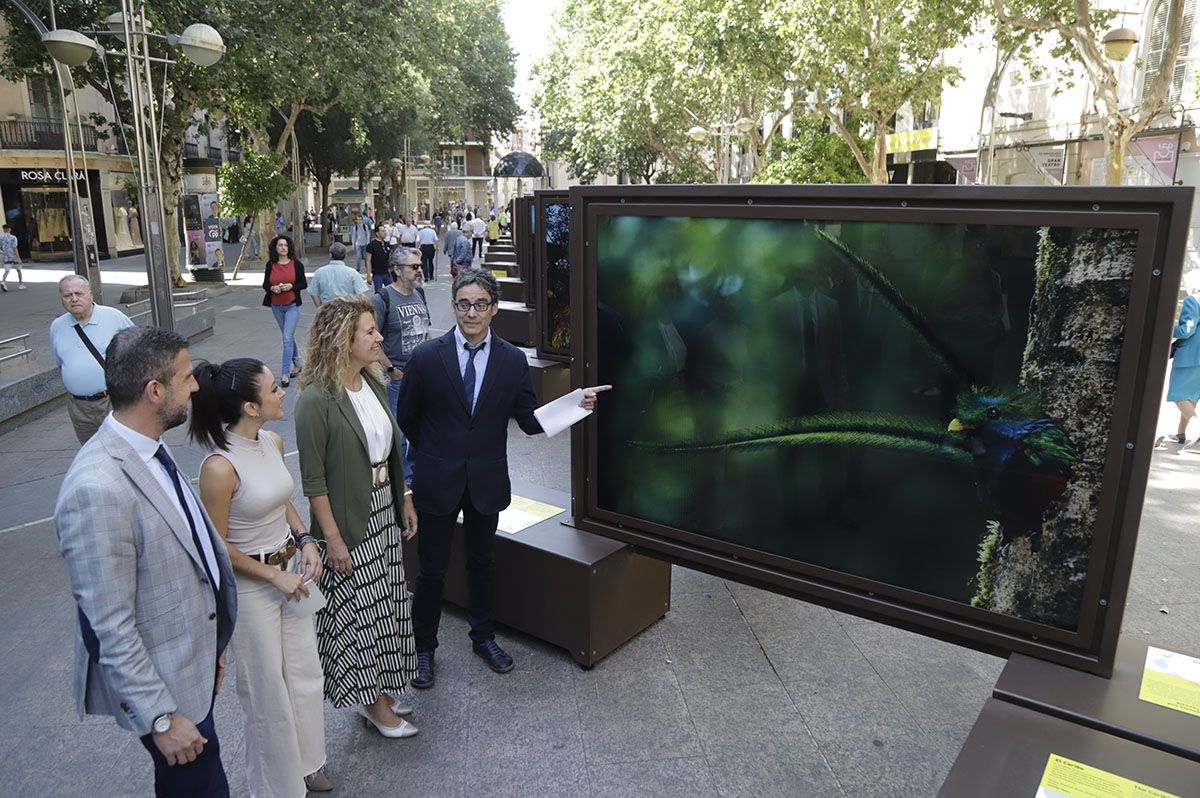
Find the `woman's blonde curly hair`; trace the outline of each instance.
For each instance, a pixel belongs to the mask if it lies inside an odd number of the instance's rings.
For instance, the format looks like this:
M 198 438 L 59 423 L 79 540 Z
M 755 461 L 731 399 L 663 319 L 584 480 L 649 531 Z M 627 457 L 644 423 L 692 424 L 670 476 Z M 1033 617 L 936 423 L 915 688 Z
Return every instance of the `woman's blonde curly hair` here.
M 307 388 L 314 385 L 329 396 L 333 396 L 344 387 L 343 376 L 350 359 L 351 345 L 357 323 L 362 314 L 369 313 L 374 319 L 375 311 L 373 303 L 364 296 L 345 296 L 332 299 L 320 305 L 310 330 L 305 361 L 306 366 L 301 376 L 301 388 Z M 374 363 L 363 370 L 363 374 L 381 386 L 386 384 L 382 364 Z

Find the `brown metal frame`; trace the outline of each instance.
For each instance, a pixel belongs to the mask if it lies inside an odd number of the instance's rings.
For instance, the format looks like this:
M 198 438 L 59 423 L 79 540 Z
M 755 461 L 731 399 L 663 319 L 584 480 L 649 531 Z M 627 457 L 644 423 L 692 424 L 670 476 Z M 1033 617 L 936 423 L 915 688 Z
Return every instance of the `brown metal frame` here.
M 534 301 L 539 287 L 534 266 L 536 242 L 531 224 L 531 210 L 533 202 L 532 195 L 515 198 L 512 225 L 512 239 L 520 278 L 526 283 L 526 307 L 535 307 Z
M 1177 299 L 1192 199 L 1192 188 L 1062 187 L 828 186 L 609 186 L 572 188 L 572 308 L 573 385 L 590 385 L 596 380 L 596 254 L 593 244 L 599 215 L 692 216 L 898 222 L 939 222 L 1026 226 L 1056 226 L 1135 229 L 1139 236 L 1096 525 L 1078 628 L 1072 631 L 973 608 L 968 605 L 736 545 L 598 508 L 596 483 L 597 426 L 593 418 L 572 429 L 572 473 L 575 522 L 579 528 L 627 542 L 671 561 L 959 644 L 1003 655 L 1017 652 L 1106 676 L 1110 675 L 1128 588 Z M 637 401 L 636 396 L 621 400 L 618 387 L 606 401 Z
M 534 199 L 538 224 L 532 269 L 537 272 L 539 288 L 534 303 L 537 309 L 537 320 L 538 334 L 537 349 L 538 357 L 548 360 L 570 363 L 572 353 L 551 346 L 549 340 L 548 275 L 547 245 L 545 231 L 546 211 L 549 205 L 557 203 L 569 204 L 569 192 L 561 190 L 539 190 L 534 193 Z

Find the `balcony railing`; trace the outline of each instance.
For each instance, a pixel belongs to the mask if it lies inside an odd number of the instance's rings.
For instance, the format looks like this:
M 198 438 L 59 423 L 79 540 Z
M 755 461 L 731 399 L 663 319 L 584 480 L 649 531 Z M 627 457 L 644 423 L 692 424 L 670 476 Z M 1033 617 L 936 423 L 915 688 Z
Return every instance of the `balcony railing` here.
M 230 149 L 228 154 L 228 158 L 229 162 L 234 163 L 239 162 L 243 160 L 243 154 L 238 150 L 234 149 Z
M 184 142 L 184 158 L 199 158 L 199 148 L 198 144 L 190 142 Z
M 219 163 L 223 162 L 223 158 L 221 150 L 219 147 L 215 147 L 209 146 L 207 149 L 207 156 L 210 160 L 214 160 Z
M 62 150 L 66 146 L 61 122 L 45 121 L 14 121 L 2 120 L 0 124 L 0 148 L 32 150 Z M 79 126 L 70 125 L 72 141 L 75 147 L 85 151 L 98 152 L 96 131 L 93 125 L 82 125 L 82 141 Z

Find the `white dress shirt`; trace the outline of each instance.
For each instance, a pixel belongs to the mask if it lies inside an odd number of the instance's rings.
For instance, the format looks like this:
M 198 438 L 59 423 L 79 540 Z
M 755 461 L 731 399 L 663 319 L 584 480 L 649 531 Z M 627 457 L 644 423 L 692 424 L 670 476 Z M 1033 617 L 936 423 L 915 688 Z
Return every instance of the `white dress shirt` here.
M 476 377 L 471 404 L 471 413 L 473 414 L 484 378 L 492 345 L 492 334 L 489 328 L 485 338 L 483 348 L 474 356 L 474 362 Z M 460 371 L 460 376 L 464 375 L 468 360 L 468 353 L 465 347 L 468 342 L 457 325 L 454 329 L 454 334 Z
M 110 425 L 127 441 L 137 456 L 143 460 L 162 488 L 164 493 L 179 512 L 181 520 L 186 524 L 186 515 L 180 503 L 171 478 L 165 467 L 154 456 L 161 444 L 170 451 L 161 440 L 153 440 L 121 423 L 110 413 L 103 424 Z M 202 551 L 201 555 L 207 564 L 216 589 L 220 589 L 220 572 L 214 552 L 212 536 L 213 532 L 209 530 L 196 498 L 184 473 L 180 470 L 179 475 L 184 496 L 188 504 L 188 509 L 195 524 Z
M 392 420 L 372 389 L 366 382 L 367 378 L 363 377 L 363 384 L 357 392 L 347 387 L 346 391 L 365 433 L 369 457 L 372 463 L 379 463 L 387 458 L 392 448 Z

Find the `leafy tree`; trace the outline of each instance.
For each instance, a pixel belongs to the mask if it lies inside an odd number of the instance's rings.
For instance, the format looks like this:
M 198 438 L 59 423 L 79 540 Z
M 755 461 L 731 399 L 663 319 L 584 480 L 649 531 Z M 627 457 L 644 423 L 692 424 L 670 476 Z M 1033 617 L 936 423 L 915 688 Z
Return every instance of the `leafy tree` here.
M 1105 142 L 1106 182 L 1113 185 L 1122 184 L 1125 152 L 1132 138 L 1147 127 L 1162 111 L 1169 91 L 1181 42 L 1184 0 L 1167 0 L 1164 52 L 1155 77 L 1136 106 L 1129 107 L 1122 104 L 1114 64 L 1106 57 L 1102 41 L 1103 31 L 1116 15 L 1111 11 L 1094 8 L 1091 0 L 992 0 L 995 17 L 1008 34 L 1032 35 L 1039 42 L 1044 35 L 1056 33 L 1060 44 L 1054 51 L 1054 55 L 1072 57 L 1085 72 L 1094 92 Z
M 778 140 L 770 151 L 768 163 L 755 178 L 755 183 L 863 183 L 866 179 L 851 150 L 840 137 L 819 120 L 804 116 L 795 118 L 792 138 Z M 870 144 L 860 137 L 858 147 L 865 150 Z
M 241 216 L 251 216 L 255 219 L 249 234 L 256 234 L 255 223 L 261 228 L 272 229 L 267 219 L 271 210 L 294 189 L 293 183 L 279 171 L 278 158 L 250 153 L 240 162 L 232 162 L 222 165 L 219 171 L 221 203 L 226 212 Z M 236 277 L 247 248 L 243 247 L 232 276 Z
M 972 30 L 983 11 L 983 0 L 795 0 L 795 13 L 783 23 L 787 35 L 806 44 L 799 49 L 793 68 L 799 79 L 815 98 L 815 108 L 849 147 L 863 174 L 873 183 L 887 183 L 886 167 L 888 122 L 906 105 L 938 100 L 944 83 L 954 84 L 961 76 L 957 69 L 943 63 L 942 52 L 962 41 Z M 845 123 L 850 119 L 862 121 L 870 132 L 870 147 L 862 147 L 858 132 Z
M 567 160 L 573 174 L 580 176 L 626 171 L 646 178 L 660 161 L 669 172 L 682 172 L 700 164 L 709 182 L 721 175 L 721 161 L 728 155 L 708 141 L 699 145 L 688 136 L 689 128 L 728 125 L 740 117 L 775 120 L 738 137 L 750 153 L 752 173 L 778 133 L 782 118 L 801 105 L 800 87 L 789 71 L 792 59 L 778 56 L 798 49 L 782 35 L 776 14 L 782 7 L 780 0 L 715 2 L 711 0 L 568 0 L 559 12 L 549 52 L 534 69 L 540 84 L 534 100 L 551 135 L 549 153 Z
M 171 280 L 176 287 L 184 286 L 180 264 L 180 241 L 177 212 L 182 183 L 183 146 L 186 132 L 193 125 L 206 129 L 211 123 L 209 117 L 196 115 L 196 109 L 220 94 L 221 68 L 200 68 L 183 58 L 160 39 L 149 39 L 150 55 L 161 58 L 174 57 L 179 61 L 164 70 L 156 68 L 153 72 L 161 143 L 159 168 L 163 178 L 163 200 L 167 230 L 166 240 Z M 0 75 L 11 81 L 42 78 L 50 75 L 52 61 L 37 35 L 19 10 L 6 3 L 2 8 L 10 33 L 0 54 Z M 91 87 L 114 103 L 121 121 L 128 122 L 132 117 L 132 106 L 126 89 L 124 56 L 93 57 L 87 63 L 71 70 L 77 85 Z M 176 32 L 195 22 L 206 22 L 223 31 L 230 27 L 222 6 L 190 0 L 168 0 L 150 4 L 146 10 L 153 30 Z M 105 29 L 103 18 L 113 11 L 111 5 L 94 0 L 55 0 L 58 22 L 76 29 Z M 34 0 L 28 5 L 45 20 L 50 19 L 47 0 Z M 120 37 L 104 37 L 103 42 L 108 49 L 122 53 L 125 47 Z

